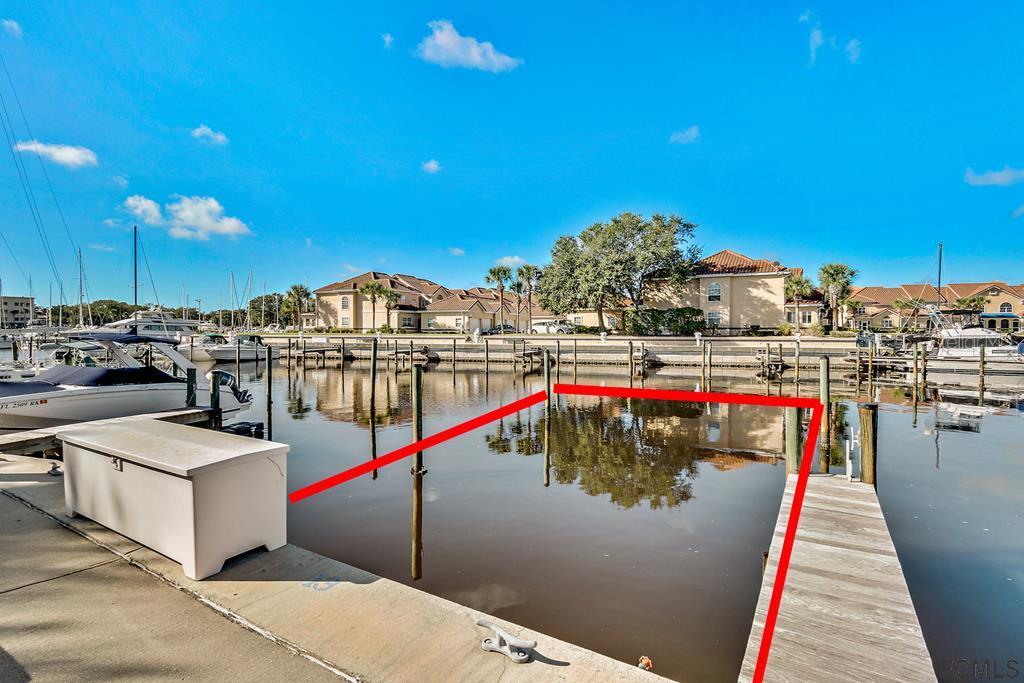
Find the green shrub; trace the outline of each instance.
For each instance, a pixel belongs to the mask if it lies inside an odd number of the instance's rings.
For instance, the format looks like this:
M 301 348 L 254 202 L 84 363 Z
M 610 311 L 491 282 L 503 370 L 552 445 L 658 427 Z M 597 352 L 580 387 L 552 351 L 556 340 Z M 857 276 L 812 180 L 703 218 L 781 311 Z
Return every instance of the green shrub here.
M 384 324 L 379 327 L 378 330 L 381 333 L 386 334 L 390 334 L 394 332 L 394 329 L 388 324 Z
M 788 322 L 784 322 L 777 326 L 777 331 L 779 335 L 784 336 L 791 336 L 794 332 L 794 325 Z
M 627 310 L 623 312 L 623 331 L 627 334 L 641 336 L 668 335 L 675 336 L 688 336 L 708 329 L 704 314 L 700 309 L 689 307 L 661 310 L 655 309 Z

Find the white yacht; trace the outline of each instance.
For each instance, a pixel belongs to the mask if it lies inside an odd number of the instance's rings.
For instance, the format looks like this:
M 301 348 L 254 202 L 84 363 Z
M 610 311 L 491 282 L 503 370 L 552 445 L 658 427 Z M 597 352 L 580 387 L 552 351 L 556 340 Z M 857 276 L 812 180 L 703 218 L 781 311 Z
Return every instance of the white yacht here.
M 269 356 L 272 360 L 278 356 L 278 350 L 265 344 L 259 335 L 251 334 L 237 334 L 233 340 L 229 340 L 227 344 L 209 347 L 207 351 L 211 359 L 217 362 L 233 362 L 237 359 L 243 361 L 264 360 Z
M 210 361 L 214 360 L 210 353 L 211 350 L 227 346 L 231 343 L 226 336 L 218 333 L 207 332 L 197 336 L 193 335 L 179 343 L 177 347 L 178 351 L 183 355 L 193 361 Z
M 122 335 L 107 333 L 81 334 L 74 339 L 96 343 L 108 352 L 118 367 L 58 365 L 45 369 L 29 380 L 0 382 L 0 431 L 20 431 L 79 422 L 180 409 L 186 406 L 186 391 L 185 370 L 196 367 L 175 350 L 173 340 L 136 335 Z M 252 400 L 249 393 L 239 387 L 237 380 L 231 373 L 219 372 L 219 401 L 225 417 L 247 410 Z M 149 344 L 181 371 L 181 377 L 175 377 L 154 367 L 144 365 L 123 350 L 120 344 Z M 210 407 L 209 374 L 205 382 L 197 379 L 196 407 Z
M 176 318 L 161 310 L 138 311 L 132 317 L 110 323 L 101 327 L 99 331 L 155 336 L 172 337 L 179 338 L 196 334 L 202 325 L 201 321 L 187 320 Z
M 932 339 L 928 344 L 928 351 L 934 353 L 936 357 L 946 359 L 979 360 L 981 353 L 981 348 L 985 349 L 986 360 L 999 361 L 1012 361 L 1024 363 L 1024 342 L 1018 344 L 1008 336 L 980 326 L 966 326 L 952 321 L 934 306 L 928 306 L 926 310 L 934 325 Z

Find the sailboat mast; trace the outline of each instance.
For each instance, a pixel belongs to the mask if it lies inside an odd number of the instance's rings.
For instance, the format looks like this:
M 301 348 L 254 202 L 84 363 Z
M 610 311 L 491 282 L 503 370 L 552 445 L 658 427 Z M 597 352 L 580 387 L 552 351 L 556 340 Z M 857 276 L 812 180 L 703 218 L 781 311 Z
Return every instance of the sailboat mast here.
M 132 254 L 133 270 L 133 300 L 134 306 L 132 314 L 133 320 L 137 320 L 138 298 L 138 290 L 137 245 L 137 225 L 133 225 L 133 250 Z M 137 334 L 137 324 L 133 326 L 133 333 Z
M 79 290 L 78 313 L 78 324 L 79 328 L 82 328 L 84 324 L 83 317 L 83 275 L 82 262 L 81 249 L 80 246 L 77 250 L 79 277 Z
M 234 330 L 235 326 L 235 313 L 236 299 L 233 276 L 233 271 L 229 273 L 229 294 L 231 307 L 230 323 L 231 321 L 231 329 Z
M 941 304 L 942 297 L 941 293 L 942 279 L 942 258 L 943 246 L 941 241 L 938 246 L 939 247 L 938 258 L 938 283 L 937 292 L 936 307 L 939 308 Z

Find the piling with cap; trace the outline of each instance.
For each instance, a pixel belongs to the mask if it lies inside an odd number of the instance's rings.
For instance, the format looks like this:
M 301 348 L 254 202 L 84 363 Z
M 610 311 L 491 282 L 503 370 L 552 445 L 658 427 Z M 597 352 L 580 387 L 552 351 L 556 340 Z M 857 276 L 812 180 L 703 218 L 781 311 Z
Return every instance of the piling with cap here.
M 827 450 L 831 443 L 830 376 L 830 361 L 828 356 L 822 356 L 820 360 L 819 377 L 819 399 L 823 406 L 822 436 L 823 450 Z M 827 457 L 822 459 L 827 463 Z
M 370 393 L 370 409 L 372 414 L 375 404 L 375 399 L 377 360 L 378 341 L 376 337 L 371 339 L 370 362 L 370 380 L 371 384 Z

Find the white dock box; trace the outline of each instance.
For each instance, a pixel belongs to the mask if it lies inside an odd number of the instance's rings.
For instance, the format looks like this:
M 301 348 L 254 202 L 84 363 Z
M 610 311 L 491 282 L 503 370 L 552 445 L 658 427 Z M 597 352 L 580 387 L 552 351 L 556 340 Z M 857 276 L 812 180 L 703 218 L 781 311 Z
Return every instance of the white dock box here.
M 228 558 L 264 545 L 270 551 L 286 544 L 286 465 L 288 445 L 154 420 L 144 420 L 121 423 L 67 428 L 57 435 L 63 444 L 66 513 L 70 516 L 82 515 L 181 563 L 186 576 L 198 580 L 218 573 Z

